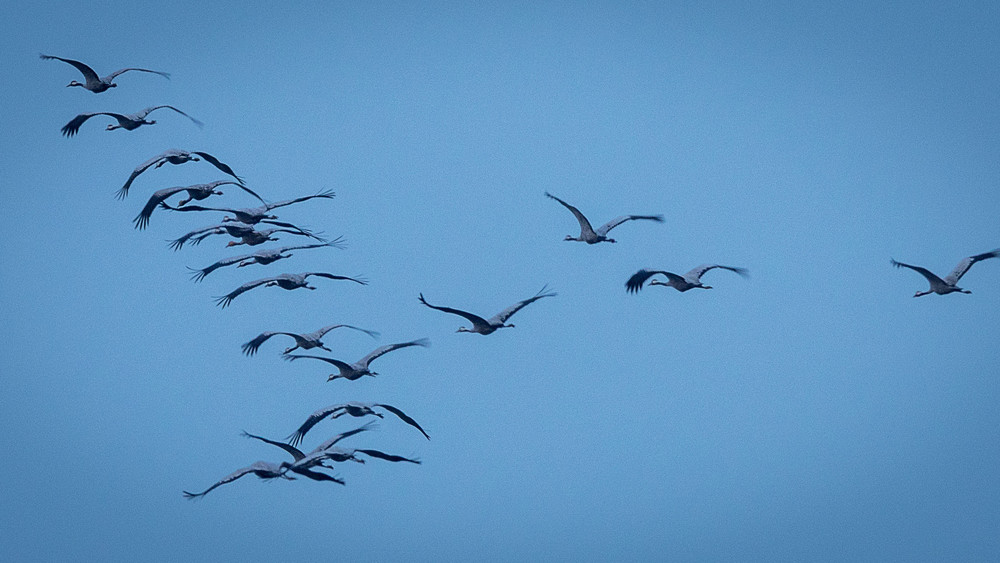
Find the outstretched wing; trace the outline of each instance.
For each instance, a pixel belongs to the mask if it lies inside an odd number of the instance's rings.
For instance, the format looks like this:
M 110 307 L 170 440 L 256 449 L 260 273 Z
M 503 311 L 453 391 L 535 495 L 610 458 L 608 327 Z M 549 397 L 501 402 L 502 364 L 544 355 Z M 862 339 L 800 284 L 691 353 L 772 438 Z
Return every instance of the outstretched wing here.
M 198 126 L 202 128 L 204 124 L 200 121 L 194 118 L 182 111 L 170 105 L 160 105 L 146 108 L 136 113 L 134 117 L 138 120 L 142 120 L 152 112 L 158 109 L 166 108 L 174 111 L 188 118 Z
M 295 473 L 317 481 L 329 481 L 344 485 L 347 483 L 343 480 L 322 472 L 312 470 L 306 467 L 295 465 L 289 466 L 289 470 Z
M 578 221 L 581 228 L 581 232 L 585 235 L 590 234 L 595 234 L 591 225 L 587 218 L 575 207 L 552 195 L 546 191 L 545 195 L 550 198 L 555 200 L 571 211 Z
M 122 74 L 129 71 L 138 71 L 156 74 L 160 75 L 170 80 L 170 74 L 165 72 L 158 71 L 140 68 L 123 68 L 112 73 L 105 77 L 104 81 L 110 83 L 113 79 Z
M 286 335 L 294 338 L 298 336 L 287 332 L 270 331 L 262 333 L 248 342 L 241 345 L 242 351 L 248 356 L 254 355 L 258 350 L 261 345 L 271 337 L 275 335 Z
M 363 453 L 370 456 L 392 462 L 407 462 L 417 464 L 421 464 L 420 460 L 407 458 L 400 456 L 385 453 L 377 450 L 367 449 L 355 449 L 355 452 Z
M 79 70 L 83 75 L 88 85 L 99 84 L 101 81 L 99 77 L 93 69 L 84 63 L 74 60 L 42 54 L 40 54 L 40 58 L 44 60 L 58 60 L 70 64 Z
M 243 431 L 242 434 L 245 437 L 252 438 L 280 448 L 290 454 L 296 462 L 297 462 L 306 457 L 304 453 L 294 446 L 281 442 L 275 441 Z
M 306 236 L 325 243 L 327 241 L 319 236 L 308 231 L 303 230 L 291 225 L 292 228 L 272 228 L 259 231 L 262 234 L 269 234 L 277 232 L 284 232 L 301 236 Z M 282 224 L 275 221 L 263 220 L 262 223 Z M 337 246 L 335 243 L 330 246 Z
M 289 232 L 295 234 L 303 235 L 322 241 L 326 240 L 316 235 L 310 230 L 302 228 L 290 223 L 267 219 L 263 219 L 258 222 L 270 224 L 288 229 L 292 229 L 295 231 L 289 230 L 283 232 Z
M 715 264 L 702 264 L 692 269 L 683 276 L 687 280 L 696 283 L 700 282 L 700 277 L 709 270 L 718 268 L 734 272 L 745 278 L 749 275 L 747 270 L 745 268 L 733 267 Z
M 194 237 L 197 237 L 192 241 L 192 245 L 197 245 L 205 238 L 213 234 L 222 234 L 223 232 L 224 225 L 215 225 L 213 226 L 192 231 L 174 240 L 170 241 L 169 247 L 175 250 L 179 250 L 186 242 Z M 203 235 L 199 237 L 196 235 Z
M 917 272 L 924 276 L 928 281 L 932 289 L 937 286 L 944 286 L 949 285 L 936 275 L 925 268 L 919 266 L 915 266 L 900 262 L 891 259 L 892 265 L 898 268 L 903 267 L 908 268 Z
M 344 276 L 340 276 L 322 272 L 308 272 L 306 273 L 302 273 L 303 277 L 313 276 L 317 276 L 335 280 L 339 280 L 352 281 L 359 284 L 363 285 L 367 285 L 367 280 L 361 277 L 356 278 Z
M 135 168 L 128 179 L 120 190 L 116 194 L 116 199 L 123 199 L 127 196 L 129 188 L 138 175 L 155 165 L 166 160 L 169 156 L 179 156 L 184 153 L 175 149 L 170 149 L 144 162 Z
M 258 461 L 246 467 L 239 469 L 223 478 L 205 490 L 199 493 L 192 493 L 187 491 L 183 491 L 185 498 L 192 499 L 202 497 L 212 490 L 220 486 L 236 480 L 248 474 L 260 472 L 265 475 L 273 475 L 273 477 L 262 477 L 265 478 L 273 478 L 279 475 L 277 468 L 271 464 L 263 461 Z
M 378 348 L 374 350 L 357 362 L 358 364 L 367 367 L 375 359 L 391 351 L 411 346 L 418 346 L 427 347 L 431 344 L 427 338 L 422 338 L 417 340 L 409 342 L 386 345 Z
M 192 273 L 191 279 L 196 282 L 200 282 L 209 274 L 219 268 L 231 265 L 253 257 L 253 254 L 248 254 L 246 255 L 238 256 L 225 259 L 218 261 L 211 265 L 201 269 L 196 269 L 188 268 Z
M 167 210 L 176 211 L 216 211 L 236 214 L 237 210 L 230 208 L 222 208 L 208 207 L 197 205 L 193 205 L 189 204 L 182 207 L 174 207 L 164 202 L 160 204 L 160 207 Z
M 333 247 L 339 249 L 345 248 L 345 245 L 341 242 L 343 237 L 339 237 L 332 241 L 315 244 L 292 246 L 283 247 L 277 250 L 276 253 L 283 253 L 301 249 L 310 249 L 324 247 Z M 282 229 L 276 229 L 276 231 L 287 232 L 294 234 L 303 234 L 295 231 Z
M 331 364 L 344 371 L 349 371 L 353 369 L 350 365 L 345 362 L 336 359 L 313 355 L 295 354 L 283 354 L 282 358 L 288 361 L 293 361 L 297 359 L 304 358 L 314 359 L 324 361 Z
M 546 293 L 547 288 L 546 284 L 536 295 L 531 298 L 523 300 L 510 306 L 492 317 L 489 321 L 492 324 L 503 324 L 514 314 L 522 308 L 535 301 L 542 298 L 558 295 L 554 292 Z
M 237 179 L 241 184 L 244 183 L 243 179 L 234 172 L 230 166 L 220 161 L 212 155 L 208 153 L 197 151 L 192 151 L 192 153 L 198 155 L 221 171 Z
M 276 281 L 279 277 L 269 277 L 245 283 L 225 296 L 217 297 L 215 303 L 225 309 L 231 302 L 234 299 L 241 294 L 252 289 L 272 281 Z
M 662 215 L 649 216 L 641 215 L 624 215 L 615 218 L 598 228 L 596 233 L 600 236 L 606 236 L 609 231 L 622 223 L 632 220 L 650 220 L 663 223 L 664 219 Z
M 951 285 L 956 284 L 972 265 L 979 261 L 1000 256 L 1000 248 L 995 250 L 965 258 L 945 277 L 943 281 Z
M 334 436 L 325 441 L 315 448 L 310 454 L 310 455 L 321 452 L 333 446 L 340 441 L 348 437 L 362 432 L 371 430 L 376 427 L 375 422 L 369 422 L 362 426 L 357 428 Z
M 320 338 L 330 331 L 339 328 L 347 328 L 366 333 L 373 338 L 378 338 L 381 333 L 345 324 L 335 324 L 322 327 L 313 333 L 317 339 Z
M 171 196 L 186 189 L 186 187 L 179 187 L 164 188 L 153 193 L 139 214 L 133 220 L 136 228 L 141 230 L 147 227 L 152 213 L 157 207 L 162 202 Z
M 120 121 L 128 121 L 130 118 L 121 114 L 109 112 L 96 112 L 92 113 L 87 113 L 79 114 L 63 127 L 61 129 L 62 134 L 67 137 L 75 136 L 83 123 L 92 117 L 98 115 L 108 115 Z
M 373 406 L 381 407 L 395 415 L 406 423 L 416 428 L 429 440 L 429 436 L 416 421 L 398 409 L 390 405 L 377 403 Z
M 460 316 L 468 320 L 475 326 L 481 326 L 488 327 L 489 323 L 487 320 L 477 315 L 462 310 L 446 307 L 436 306 L 429 304 L 425 299 L 421 292 L 419 296 L 419 301 L 427 307 L 448 313 Z
M 673 280 L 680 281 L 684 280 L 679 276 L 670 272 L 641 269 L 630 277 L 626 283 L 627 292 L 632 293 L 637 293 L 643 286 L 646 281 L 651 277 L 657 274 L 662 274 Z
M 242 181 L 238 182 L 227 181 L 225 182 L 219 182 L 215 185 L 231 184 L 236 185 L 241 189 L 248 193 L 257 199 L 262 203 L 266 205 L 266 201 L 262 198 L 255 192 L 243 184 Z
M 328 406 L 320 409 L 311 414 L 307 419 L 293 434 L 288 437 L 289 444 L 296 446 L 300 443 L 306 433 L 314 426 L 325 418 L 346 407 L 345 403 Z
M 316 198 L 320 198 L 331 199 L 335 197 L 335 192 L 331 190 L 327 190 L 313 195 L 301 197 L 270 204 L 266 204 L 267 209 L 269 210 L 305 201 Z

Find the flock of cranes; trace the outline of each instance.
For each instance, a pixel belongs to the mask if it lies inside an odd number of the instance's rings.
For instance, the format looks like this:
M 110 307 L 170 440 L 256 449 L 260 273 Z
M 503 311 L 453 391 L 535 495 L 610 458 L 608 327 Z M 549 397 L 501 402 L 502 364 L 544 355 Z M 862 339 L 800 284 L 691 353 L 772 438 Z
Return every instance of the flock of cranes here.
M 292 256 L 291 251 L 343 247 L 342 238 L 328 240 L 310 230 L 279 219 L 274 210 L 311 200 L 333 199 L 332 190 L 273 203 L 249 188 L 230 166 L 207 152 L 169 149 L 137 166 L 115 196 L 125 200 L 135 180 L 149 169 L 203 160 L 233 179 L 159 189 L 152 194 L 134 221 L 136 229 L 145 229 L 155 209 L 177 212 L 210 212 L 227 214 L 211 226 L 193 230 L 170 242 L 170 247 L 178 251 L 186 244 L 196 245 L 212 235 L 227 235 L 233 239 L 226 246 L 245 245 L 254 246 L 277 240 L 275 233 L 283 233 L 315 239 L 315 243 L 262 249 L 257 252 L 224 258 L 202 269 L 191 269 L 193 281 L 201 281 L 215 270 L 228 266 L 268 265 Z M 368 448 L 347 449 L 337 446 L 340 441 L 373 429 L 372 422 L 333 436 L 306 454 L 297 448 L 308 432 L 322 421 L 343 416 L 384 418 L 384 410 L 431 439 L 421 424 L 398 408 L 384 403 L 345 402 L 317 409 L 283 442 L 244 432 L 245 436 L 282 449 L 293 459 L 279 462 L 258 461 L 233 472 L 199 493 L 183 491 L 186 498 L 199 498 L 218 487 L 251 474 L 264 480 L 302 478 L 346 484 L 343 479 L 322 471 L 346 460 L 365 464 L 365 457 L 420 465 L 421 461 Z M 321 340 L 330 331 L 344 327 L 377 338 L 376 331 L 345 324 L 330 324 L 309 333 L 266 330 L 241 346 L 246 356 L 254 356 L 265 342 L 275 336 L 292 337 L 295 345 L 284 349 L 281 357 L 291 362 L 301 359 L 319 360 L 337 368 L 326 380 L 344 379 L 351 381 L 378 374 L 370 369 L 373 360 L 401 348 L 430 346 L 427 338 L 379 346 L 353 364 L 323 355 L 291 354 L 296 350 L 318 349 L 333 353 Z M 625 282 L 626 292 L 638 293 L 645 284 L 668 286 L 682 293 L 692 289 L 713 289 L 700 279 L 712 269 L 727 270 L 747 278 L 747 268 L 704 263 L 681 275 L 666 270 L 640 269 Z M 516 302 L 488 319 L 464 310 L 430 304 L 420 292 L 418 301 L 427 308 L 465 318 L 472 327 L 460 326 L 456 331 L 489 335 L 501 328 L 512 328 L 509 319 L 521 309 L 541 299 L 557 295 L 545 286 L 533 296 Z M 215 300 L 222 309 L 228 307 L 239 295 L 259 287 L 279 287 L 286 290 L 318 288 L 309 284 L 310 276 L 367 285 L 364 277 L 337 275 L 326 272 L 281 273 L 247 282 Z M 602 242 L 616 243 L 607 234 L 624 222 L 639 220 L 663 223 L 663 215 L 621 215 L 594 229 L 588 219 L 574 206 L 546 191 L 544 195 L 571 211 L 581 228 L 578 236 L 567 235 L 564 240 L 596 244 Z M 972 293 L 955 285 L 976 262 L 1000 256 L 1000 249 L 964 258 L 944 279 L 924 268 L 892 260 L 892 266 L 912 269 L 928 279 L 930 290 L 917 292 L 914 297 L 931 294 Z M 160 104 L 130 115 L 111 112 L 80 113 L 62 128 L 63 135 L 73 137 L 87 120 L 98 115 L 112 116 L 119 124 L 109 124 L 106 130 L 130 130 L 156 122 L 145 118 L 154 110 L 167 108 L 184 115 L 200 126 L 201 122 L 172 106 Z M 42 54 L 41 59 L 63 61 L 80 70 L 86 82 L 73 81 L 67 86 L 79 86 L 98 94 L 118 86 L 113 81 L 124 72 L 137 71 L 169 77 L 168 73 L 142 68 L 125 68 L 101 78 L 90 67 L 78 61 Z M 223 194 L 219 187 L 232 184 L 262 204 L 252 208 L 214 207 L 189 204 Z M 187 196 L 171 205 L 167 200 L 183 192 Z M 273 226 L 262 230 L 256 227 L 261 224 Z
M 275 233 L 287 233 L 314 239 L 316 243 L 260 249 L 255 252 L 221 259 L 201 269 L 191 269 L 193 281 L 201 281 L 217 269 L 234 265 L 238 268 L 255 264 L 264 266 L 292 257 L 292 251 L 343 247 L 342 237 L 330 240 L 292 223 L 278 220 L 276 210 L 311 200 L 321 201 L 332 199 L 335 193 L 328 191 L 271 203 L 249 187 L 232 167 L 208 152 L 169 149 L 136 166 L 115 196 L 124 201 L 138 177 L 147 171 L 168 164 L 178 165 L 203 160 L 231 178 L 207 183 L 159 189 L 152 194 L 134 220 L 135 228 L 141 230 L 147 227 L 154 211 L 226 213 L 216 224 L 189 232 L 170 243 L 171 249 L 180 250 L 187 242 L 195 246 L 212 235 L 227 235 L 233 238 L 226 246 L 244 245 L 255 246 L 276 240 Z M 344 480 L 322 470 L 335 468 L 331 463 L 349 461 L 364 463 L 366 458 L 417 464 L 421 461 L 369 448 L 344 449 L 336 445 L 342 440 L 373 428 L 370 423 L 329 438 L 307 454 L 296 447 L 313 427 L 325 418 L 335 419 L 344 415 L 384 417 L 383 411 L 394 414 L 399 420 L 417 429 L 426 439 L 430 437 L 417 421 L 395 406 L 383 403 L 350 402 L 322 408 L 312 413 L 284 443 L 247 433 L 248 437 L 279 447 L 292 456 L 292 461 L 273 462 L 258 461 L 239 469 L 199 493 L 183 492 L 186 498 L 199 498 L 218 487 L 251 474 L 263 479 L 295 480 L 297 476 L 345 485 Z M 244 353 L 251 357 L 272 336 L 284 335 L 293 338 L 295 345 L 284 350 L 285 359 L 317 358 L 338 367 L 339 373 L 329 377 L 354 380 L 367 375 L 377 375 L 368 367 L 371 362 L 384 354 L 403 347 L 429 345 L 426 339 L 381 346 L 353 364 L 320 356 L 298 356 L 289 354 L 295 350 L 316 348 L 332 352 L 320 339 L 330 331 L 347 327 L 377 339 L 379 332 L 344 324 L 332 324 L 306 334 L 282 331 L 265 331 L 242 346 Z M 303 288 L 315 290 L 309 278 L 322 278 L 368 284 L 364 278 L 309 271 L 274 275 L 250 281 L 215 300 L 224 309 L 238 296 L 254 288 L 275 286 L 288 290 Z M 62 128 L 66 137 L 75 136 L 84 122 L 97 115 L 108 115 L 119 122 L 108 126 L 106 130 L 123 129 L 131 131 L 141 126 L 155 124 L 146 117 L 157 109 L 168 108 L 188 117 L 200 126 L 200 122 L 173 106 L 157 105 L 133 114 L 106 112 L 80 113 Z M 41 54 L 44 60 L 60 60 L 73 66 L 84 74 L 85 83 L 71 82 L 68 86 L 80 86 L 97 94 L 117 86 L 113 81 L 117 76 L 132 70 L 170 76 L 166 73 L 141 68 L 126 68 L 101 78 L 88 66 L 78 61 Z M 222 195 L 221 186 L 235 186 L 261 203 L 253 208 L 213 207 L 189 204 Z M 167 202 L 181 194 L 185 196 L 172 204 Z M 262 224 L 273 228 L 256 229 Z

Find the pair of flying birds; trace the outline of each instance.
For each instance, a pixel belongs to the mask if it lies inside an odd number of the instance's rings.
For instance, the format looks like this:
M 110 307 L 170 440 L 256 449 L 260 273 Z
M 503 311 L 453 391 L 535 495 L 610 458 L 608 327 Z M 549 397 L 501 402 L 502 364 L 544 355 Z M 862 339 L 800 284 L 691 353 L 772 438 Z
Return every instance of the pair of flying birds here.
M 112 112 L 95 112 L 79 114 L 62 128 L 63 135 L 70 137 L 75 135 L 83 124 L 92 117 L 99 115 L 110 116 L 116 120 L 118 124 L 109 124 L 105 130 L 111 131 L 119 128 L 131 131 L 143 125 L 153 125 L 156 121 L 146 119 L 149 114 L 158 109 L 170 109 L 186 117 L 200 127 L 204 124 L 172 105 L 156 105 L 131 114 L 127 114 Z M 71 81 L 66 87 L 78 86 L 95 93 L 101 93 L 118 86 L 114 81 L 121 74 L 131 71 L 136 71 L 157 74 L 169 79 L 170 75 L 165 72 L 141 68 L 131 67 L 118 70 L 104 77 L 100 77 L 91 67 L 79 61 L 49 55 L 41 54 L 40 58 L 44 60 L 57 60 L 70 64 L 79 70 L 83 75 L 85 82 Z

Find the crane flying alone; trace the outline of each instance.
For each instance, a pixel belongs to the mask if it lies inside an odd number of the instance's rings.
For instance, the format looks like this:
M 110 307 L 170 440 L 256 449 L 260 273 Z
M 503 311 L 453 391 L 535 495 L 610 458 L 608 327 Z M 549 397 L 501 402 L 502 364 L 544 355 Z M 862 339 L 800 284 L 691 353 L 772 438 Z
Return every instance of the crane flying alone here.
M 472 328 L 461 327 L 455 332 L 467 332 L 488 335 L 500 328 L 513 328 L 514 324 L 505 324 L 508 319 L 522 308 L 541 298 L 555 296 L 557 293 L 545 293 L 548 286 L 544 286 L 535 296 L 518 302 L 498 313 L 489 319 L 485 319 L 477 315 L 457 309 L 431 305 L 426 301 L 421 293 L 418 300 L 427 307 L 463 317 L 473 324 Z
M 653 276 L 659 274 L 666 276 L 669 280 L 665 282 L 655 279 L 650 282 L 650 286 L 657 285 L 672 287 L 681 292 L 696 288 L 701 289 L 712 289 L 712 287 L 702 284 L 700 277 L 709 271 L 717 268 L 732 271 L 743 277 L 748 277 L 748 271 L 743 268 L 726 266 L 714 264 L 702 264 L 681 276 L 671 272 L 645 269 L 640 270 L 628 279 L 626 283 L 626 288 L 629 293 L 637 293 L 648 279 Z
M 311 414 L 307 419 L 289 438 L 289 443 L 296 447 L 308 431 L 314 426 L 325 418 L 335 419 L 345 415 L 360 417 L 371 415 L 384 419 L 384 415 L 375 411 L 376 407 L 387 410 L 405 422 L 418 430 L 429 440 L 429 436 L 417 422 L 397 408 L 387 404 L 372 403 L 349 402 L 328 406 L 320 409 Z
M 110 131 L 121 128 L 130 131 L 142 126 L 155 124 L 156 120 L 148 120 L 144 119 L 152 112 L 162 108 L 168 108 L 188 118 L 198 126 L 202 127 L 203 123 L 171 105 L 160 105 L 146 108 L 133 114 L 123 114 L 111 112 L 96 112 L 79 114 L 61 129 L 63 135 L 69 137 L 76 135 L 82 124 L 92 117 L 99 115 L 106 115 L 115 118 L 119 124 L 108 124 L 105 130 Z
M 118 70 L 102 78 L 89 66 L 79 61 L 44 54 L 40 54 L 40 58 L 44 60 L 58 60 L 70 64 L 79 70 L 84 75 L 85 83 L 81 83 L 74 80 L 69 83 L 67 87 L 79 86 L 94 93 L 101 93 L 106 91 L 111 88 L 117 87 L 117 84 L 113 82 L 116 77 L 126 72 L 135 71 L 157 74 L 168 79 L 170 78 L 169 73 L 147 69 L 130 67 Z
M 316 287 L 308 285 L 307 278 L 312 275 L 329 279 L 351 281 L 363 285 L 367 285 L 367 281 L 363 279 L 336 275 L 320 272 L 308 272 L 297 274 L 284 274 L 260 279 L 245 283 L 225 296 L 217 297 L 215 303 L 225 309 L 236 297 L 245 292 L 260 286 L 270 287 L 275 286 L 288 290 L 304 288 L 315 291 Z
M 316 359 L 333 365 L 338 368 L 339 373 L 328 375 L 328 382 L 338 378 L 342 378 L 352 381 L 359 379 L 364 376 L 377 376 L 378 372 L 370 371 L 369 367 L 371 362 L 377 358 L 387 353 L 404 347 L 415 346 L 429 347 L 430 343 L 428 339 L 423 338 L 413 341 L 387 345 L 377 348 L 353 364 L 349 364 L 340 360 L 320 356 L 287 354 L 283 355 L 284 360 L 292 361 L 302 358 Z
M 230 175 L 242 184 L 244 183 L 242 178 L 235 174 L 231 167 L 220 161 L 209 153 L 198 151 L 188 151 L 176 149 L 169 149 L 137 166 L 123 186 L 116 194 L 117 199 L 123 199 L 127 196 L 129 188 L 138 176 L 151 167 L 158 168 L 167 163 L 177 165 L 189 162 L 195 162 L 200 161 L 198 157 L 211 164 L 224 173 Z
M 344 324 L 335 324 L 323 327 L 310 333 L 299 334 L 295 333 L 276 331 L 270 331 L 264 332 L 242 345 L 243 352 L 248 356 L 254 355 L 262 344 L 271 337 L 277 335 L 285 335 L 293 338 L 296 344 L 292 347 L 286 348 L 283 353 L 287 354 L 299 348 L 304 349 L 320 348 L 329 352 L 333 352 L 321 342 L 321 338 L 330 331 L 339 328 L 348 328 L 365 333 L 374 338 L 380 336 L 378 332 L 364 329 Z
M 925 268 L 891 260 L 892 265 L 898 268 L 903 267 L 913 270 L 921 274 L 928 280 L 930 287 L 928 291 L 917 291 L 913 297 L 918 297 L 934 293 L 941 295 L 957 292 L 971 294 L 971 291 L 955 286 L 958 282 L 971 267 L 976 262 L 1000 256 L 1000 248 L 992 251 L 968 257 L 960 261 L 952 271 L 942 279 Z
M 608 232 L 612 229 L 625 222 L 632 220 L 650 220 L 663 223 L 664 219 L 662 215 L 649 216 L 645 215 L 623 215 L 615 218 L 601 226 L 595 231 L 588 220 L 577 208 L 554 196 L 545 191 L 546 196 L 558 202 L 571 211 L 577 220 L 581 228 L 581 232 L 579 236 L 566 235 L 564 241 L 581 241 L 590 244 L 595 244 L 601 242 L 606 242 L 615 243 L 615 240 L 607 237 Z
M 267 265 L 282 259 L 290 258 L 292 250 L 310 249 L 324 247 L 334 247 L 342 250 L 343 246 L 340 236 L 335 241 L 308 245 L 290 246 L 274 249 L 263 249 L 251 254 L 247 254 L 228 258 L 218 261 L 211 265 L 201 269 L 188 268 L 192 273 L 192 280 L 199 282 L 216 269 L 234 264 L 239 268 L 255 264 Z M 228 246 L 235 245 L 231 241 Z M 257 231 L 253 233 L 262 233 Z

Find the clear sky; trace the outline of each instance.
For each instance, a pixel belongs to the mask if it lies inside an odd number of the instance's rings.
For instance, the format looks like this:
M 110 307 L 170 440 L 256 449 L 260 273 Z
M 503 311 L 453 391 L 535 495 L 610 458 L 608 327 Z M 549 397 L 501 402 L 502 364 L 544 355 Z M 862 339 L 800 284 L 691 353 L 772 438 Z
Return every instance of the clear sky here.
M 872 2 L 426 3 L 221 3 L 21 3 L 0 21 L 0 53 L 8 78 L 0 98 L 0 193 L 6 208 L 0 269 L 0 435 L 6 479 L 0 497 L 0 559 L 9 560 L 575 560 L 984 560 L 1000 558 L 1000 259 L 977 264 L 961 281 L 972 295 L 911 297 L 928 283 L 915 272 L 890 267 L 890 257 L 946 274 L 963 257 L 1000 247 L 1000 7 L 994 2 Z M 218 221 L 221 214 L 155 212 L 145 232 L 130 223 L 153 190 L 226 178 L 205 162 L 164 167 L 140 175 L 124 203 L 113 197 L 136 165 L 170 147 L 209 152 L 229 164 L 261 195 L 273 201 L 333 189 L 337 198 L 286 208 L 280 217 L 347 240 L 348 248 L 305 251 L 268 267 L 224 268 L 194 284 L 186 271 L 244 251 L 225 248 L 222 236 L 174 253 L 164 241 Z M 255 460 L 282 461 L 284 452 L 240 436 L 242 430 L 281 439 L 318 407 L 351 400 L 392 403 L 419 421 L 432 440 L 393 418 L 343 444 L 421 458 L 422 466 L 373 461 L 337 466 L 346 486 L 302 480 L 267 482 L 248 476 L 191 503 L 180 491 L 200 490 Z M 354 362 L 377 345 L 428 337 L 433 346 L 395 351 L 374 363 L 379 377 L 327 383 L 328 365 L 280 360 L 288 340 L 277 336 L 249 359 L 239 346 L 264 330 L 306 332 L 335 322 L 381 331 L 380 341 L 342 330 L 325 337 L 334 357 Z M 680 293 L 661 286 L 626 295 L 624 281 L 641 267 L 683 272 L 706 261 L 749 268 L 750 279 L 715 270 L 704 278 L 715 290 Z M 257 288 L 220 310 L 211 301 L 250 279 L 303 270 L 367 276 L 370 286 L 318 279 L 316 291 Z M 530 304 L 494 335 L 455 334 L 463 319 L 423 307 L 416 297 L 489 316 L 548 285 L 559 295 Z M 578 206 L 597 225 L 623 213 L 664 214 L 665 223 L 631 222 L 615 229 L 616 245 L 564 242 L 577 223 L 545 190 Z M 110 118 L 94 117 L 69 139 L 59 129 L 81 111 L 130 111 L 170 103 L 206 123 L 203 129 L 166 110 L 137 131 L 103 131 Z M 103 75 L 130 65 L 171 72 L 171 79 L 132 71 L 102 95 L 64 86 L 80 73 L 40 52 L 85 61 Z M 347 417 L 321 423 L 306 437 L 305 448 L 362 422 Z M 253 206 L 248 195 L 226 188 L 206 205 Z

